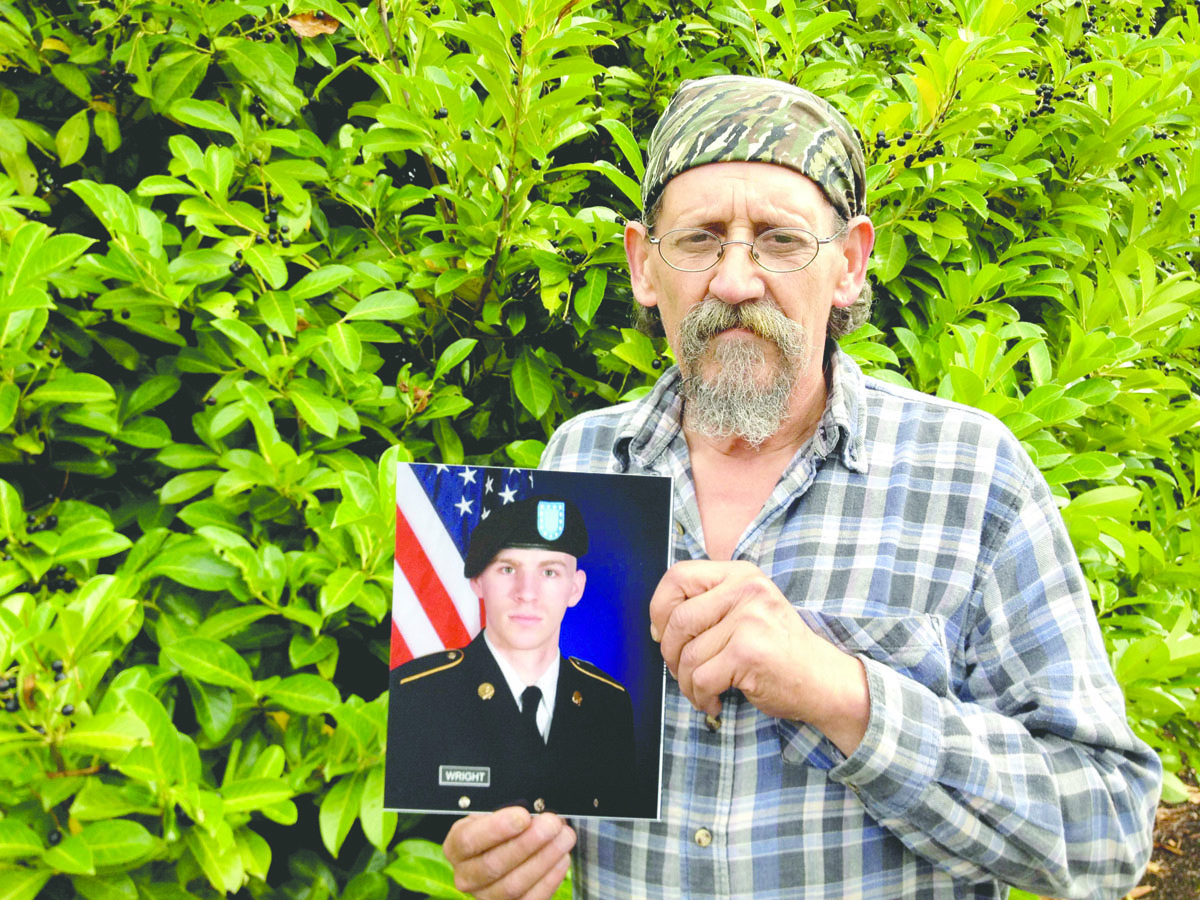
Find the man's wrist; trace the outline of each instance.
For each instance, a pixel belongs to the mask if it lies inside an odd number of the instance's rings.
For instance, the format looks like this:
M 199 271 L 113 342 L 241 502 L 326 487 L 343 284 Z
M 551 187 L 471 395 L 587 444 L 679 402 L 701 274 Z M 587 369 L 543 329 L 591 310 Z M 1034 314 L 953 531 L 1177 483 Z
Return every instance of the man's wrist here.
M 848 758 L 858 748 L 866 734 L 870 717 L 871 704 L 869 687 L 865 667 L 859 658 L 830 644 L 828 659 L 821 661 L 828 676 L 824 679 L 822 711 L 809 722 L 821 732 Z

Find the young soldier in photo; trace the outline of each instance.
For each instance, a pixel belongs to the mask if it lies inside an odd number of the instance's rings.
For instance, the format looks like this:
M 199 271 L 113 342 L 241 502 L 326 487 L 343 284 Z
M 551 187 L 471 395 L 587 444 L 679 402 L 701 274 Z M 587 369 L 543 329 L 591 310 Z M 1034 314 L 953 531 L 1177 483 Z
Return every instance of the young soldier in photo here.
M 626 689 L 609 675 L 585 661 L 560 654 L 559 639 L 563 616 L 583 598 L 587 577 L 577 560 L 588 551 L 588 532 L 576 504 L 558 497 L 533 497 L 496 508 L 472 533 L 463 571 L 484 606 L 485 628 L 467 647 L 420 657 L 392 671 L 385 804 L 397 809 L 485 811 L 516 804 L 536 813 L 551 810 L 573 815 L 626 816 L 634 809 L 634 742 L 632 705 Z

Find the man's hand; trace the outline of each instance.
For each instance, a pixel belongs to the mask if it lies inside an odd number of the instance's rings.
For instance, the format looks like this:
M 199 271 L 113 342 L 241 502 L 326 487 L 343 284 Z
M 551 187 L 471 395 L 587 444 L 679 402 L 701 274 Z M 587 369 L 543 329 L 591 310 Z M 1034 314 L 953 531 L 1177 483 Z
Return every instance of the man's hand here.
M 685 561 L 671 567 L 658 585 L 650 603 L 652 637 L 660 641 L 662 655 L 682 692 L 697 709 L 716 716 L 720 711 L 720 693 L 736 687 L 767 716 L 807 722 L 820 730 L 847 755 L 863 740 L 869 716 L 869 694 L 862 662 L 815 634 L 761 569 L 747 562 Z
M 454 869 L 456 887 L 483 900 L 548 900 L 564 879 L 570 865 L 569 853 L 575 844 L 576 834 L 561 818 L 549 812 L 535 816 L 520 807 L 510 807 L 493 813 L 461 819 L 452 826 L 443 845 L 444 853 Z

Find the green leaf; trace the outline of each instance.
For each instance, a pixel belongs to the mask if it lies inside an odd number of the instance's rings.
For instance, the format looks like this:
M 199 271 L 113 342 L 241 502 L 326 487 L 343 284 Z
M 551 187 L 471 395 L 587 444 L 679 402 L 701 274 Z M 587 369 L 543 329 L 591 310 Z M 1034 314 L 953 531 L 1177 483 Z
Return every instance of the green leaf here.
M 66 403 L 92 404 L 115 400 L 114 390 L 107 382 L 95 375 L 84 373 L 67 373 L 45 383 L 34 391 L 29 398 L 30 402 L 37 406 Z
M 361 773 L 344 776 L 334 783 L 321 801 L 319 813 L 319 827 L 323 843 L 331 855 L 336 858 L 342 845 L 358 815 L 364 783 Z
M 292 292 L 274 291 L 265 291 L 258 301 L 258 312 L 264 323 L 273 330 L 282 334 L 287 337 L 295 337 L 297 321 L 297 312 Z
M 57 549 L 54 554 L 57 561 L 87 560 L 104 558 L 124 551 L 132 547 L 132 542 L 122 534 L 110 530 L 107 521 L 90 519 L 75 524 L 62 533 Z
M 337 687 L 325 679 L 309 673 L 300 673 L 286 678 L 267 692 L 268 700 L 293 712 L 305 715 L 313 715 L 329 712 L 341 702 L 341 697 Z
M 17 868 L 4 871 L 3 876 L 0 880 L 0 900 L 35 900 L 39 895 L 44 885 L 54 875 L 53 871 L 42 869 Z
M 141 824 L 125 819 L 96 822 L 85 826 L 80 836 L 90 849 L 96 865 L 103 867 L 128 865 L 150 854 L 154 850 L 155 840 Z
M 326 618 L 352 604 L 365 583 L 366 575 L 363 571 L 344 568 L 338 568 L 324 581 L 319 596 L 319 605 L 322 613 Z
M 165 483 L 160 490 L 160 501 L 164 504 L 173 504 L 183 502 L 212 486 L 222 475 L 221 471 L 211 470 L 202 470 L 183 473 L 172 478 Z
M 384 873 L 408 891 L 440 898 L 451 898 L 455 900 L 471 900 L 470 896 L 458 891 L 454 886 L 453 868 L 446 859 L 441 847 L 426 840 L 408 839 L 398 845 L 395 860 L 384 869 Z
M 330 326 L 327 330 L 327 335 L 335 358 L 350 372 L 356 372 L 362 364 L 362 349 L 359 337 L 353 326 L 347 322 L 339 322 Z
M 226 644 L 209 638 L 185 637 L 163 648 L 162 655 L 169 663 L 189 676 L 208 683 L 232 688 L 256 696 L 257 692 L 249 666 L 243 657 Z
M 264 279 L 272 288 L 277 290 L 282 288 L 286 285 L 288 278 L 286 262 L 272 250 L 273 244 L 252 244 L 244 250 L 245 259 L 258 275 Z
M 43 845 L 35 833 L 29 827 L 18 821 L 12 819 L 0 820 L 0 859 L 14 859 L 40 855 L 44 849 Z
M 91 848 L 78 836 L 65 836 L 58 845 L 45 851 L 42 858 L 43 863 L 56 871 L 67 874 L 95 875 L 95 864 Z
M 1063 511 L 1064 516 L 1101 516 L 1115 518 L 1119 520 L 1126 519 L 1139 504 L 1142 498 L 1141 492 L 1136 488 L 1129 486 L 1109 486 L 1091 490 L 1075 496 L 1070 503 Z
M 125 405 L 125 413 L 127 417 L 137 416 L 164 403 L 176 394 L 181 386 L 181 382 L 177 377 L 165 375 L 157 375 L 146 379 L 140 384 L 129 397 Z
M 636 178 L 640 180 L 644 176 L 645 168 L 638 142 L 633 134 L 625 124 L 617 120 L 611 119 L 601 119 L 597 124 L 607 130 L 620 150 L 633 171 Z
M 302 301 L 311 299 L 331 292 L 344 284 L 353 277 L 354 273 L 350 268 L 340 265 L 326 265 L 307 274 L 288 291 L 293 301 Z
M 413 296 L 404 291 L 388 290 L 373 294 L 361 300 L 344 316 L 344 320 L 400 321 L 418 315 L 421 309 Z
M 226 812 L 248 812 L 259 811 L 267 807 L 290 801 L 295 793 L 284 780 L 277 778 L 250 778 L 230 783 L 222 787 L 220 792 L 224 800 L 224 808 Z
M 240 125 L 229 111 L 227 107 L 214 101 L 187 98 L 173 102 L 167 111 L 169 115 L 186 125 L 220 131 L 232 135 L 239 143 L 243 138 L 243 133 Z
M 185 677 L 185 682 L 192 700 L 196 718 L 207 740 L 216 744 L 224 739 L 236 722 L 234 700 L 231 690 L 227 688 L 203 683 L 192 678 Z
M 122 140 L 118 119 L 112 112 L 100 109 L 94 113 L 93 126 L 95 132 L 106 152 L 110 153 L 114 152 L 120 148 Z
M 0 384 L 0 430 L 7 430 L 11 425 L 15 417 L 17 406 L 20 396 L 20 392 L 14 383 L 10 383 Z
M 435 368 L 434 381 L 461 363 L 468 357 L 479 341 L 474 338 L 462 338 L 455 341 L 446 348 L 440 356 Z
M 182 55 L 174 53 L 160 61 L 154 68 L 151 75 L 153 104 L 157 112 L 161 112 L 169 108 L 176 99 L 190 97 L 200 85 L 206 75 L 209 63 L 208 54 L 186 50 Z
M 144 577 L 163 576 L 186 586 L 203 590 L 216 591 L 227 590 L 231 579 L 237 576 L 237 569 L 216 556 L 203 539 L 192 539 L 176 544 L 158 555 L 143 573 Z
M 187 831 L 185 842 L 201 870 L 215 889 L 222 894 L 237 892 L 241 887 L 244 879 L 244 868 L 235 843 L 231 839 L 226 847 L 215 837 L 200 828 L 192 828 Z
M 51 73 L 55 79 L 74 95 L 89 104 L 93 97 L 91 87 L 85 74 L 79 67 L 70 63 L 61 63 L 50 66 Z
M 541 418 L 548 410 L 554 394 L 550 372 L 546 364 L 526 347 L 514 362 L 512 369 L 512 382 L 518 401 L 536 418 Z
M 129 713 L 106 712 L 80 723 L 60 739 L 60 746 L 67 749 L 93 751 L 103 755 L 127 752 L 150 736 L 146 726 L 139 718 Z
M 58 133 L 54 137 L 54 148 L 59 151 L 59 166 L 71 166 L 80 161 L 88 150 L 88 143 L 91 136 L 91 127 L 88 123 L 88 110 L 82 108 L 63 123 Z
M 303 421 L 319 433 L 331 438 L 337 433 L 338 425 L 337 407 L 328 398 L 304 389 L 292 388 L 287 394 Z
M 591 325 L 595 314 L 603 298 L 607 285 L 608 272 L 605 268 L 593 267 L 588 271 L 584 286 L 574 294 L 574 305 L 576 313 L 585 324 Z
M 15 488 L 6 481 L 0 478 L 0 535 L 10 540 L 17 536 L 24 528 L 24 521 L 25 517 L 21 497 Z
M 360 823 L 364 834 L 370 843 L 382 852 L 386 852 L 398 825 L 398 817 L 395 812 L 385 811 L 383 807 L 385 767 L 381 763 L 368 770 L 361 801 L 360 814 Z

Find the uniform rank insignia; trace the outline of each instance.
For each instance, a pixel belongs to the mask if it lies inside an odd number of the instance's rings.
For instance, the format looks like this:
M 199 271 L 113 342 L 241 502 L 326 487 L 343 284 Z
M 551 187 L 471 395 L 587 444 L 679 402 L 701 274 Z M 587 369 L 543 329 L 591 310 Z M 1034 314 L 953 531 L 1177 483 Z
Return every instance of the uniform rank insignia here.
M 537 529 L 540 536 L 548 541 L 557 540 L 562 534 L 565 528 L 566 514 L 565 503 L 560 501 L 539 501 L 537 507 Z

